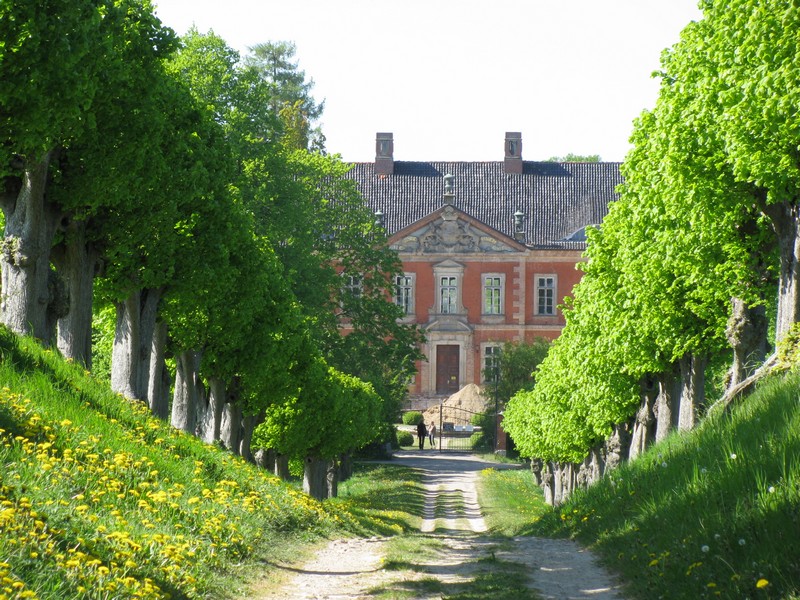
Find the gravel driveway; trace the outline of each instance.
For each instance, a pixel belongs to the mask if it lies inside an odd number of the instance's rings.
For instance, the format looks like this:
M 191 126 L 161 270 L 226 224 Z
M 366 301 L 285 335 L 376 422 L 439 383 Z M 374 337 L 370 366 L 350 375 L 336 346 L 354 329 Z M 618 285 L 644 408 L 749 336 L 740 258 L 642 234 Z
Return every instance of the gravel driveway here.
M 470 454 L 448 454 L 430 450 L 397 452 L 390 463 L 424 470 L 425 496 L 421 532 L 438 540 L 445 549 L 432 560 L 421 561 L 413 571 L 383 570 L 385 540 L 379 538 L 335 540 L 319 551 L 311 561 L 299 568 L 289 566 L 281 567 L 292 574 L 280 589 L 264 590 L 248 597 L 263 600 L 293 599 L 304 600 L 351 600 L 372 598 L 372 590 L 386 590 L 404 582 L 434 577 L 447 584 L 468 583 L 474 576 L 475 565 L 487 556 L 523 565 L 528 575 L 530 588 L 543 598 L 551 600 L 623 600 L 618 584 L 596 563 L 589 551 L 569 540 L 557 540 L 529 537 L 518 537 L 500 544 L 487 533 L 476 490 L 477 473 L 484 468 L 520 468 L 516 465 L 488 462 Z M 442 598 L 439 594 L 415 596 L 421 600 Z

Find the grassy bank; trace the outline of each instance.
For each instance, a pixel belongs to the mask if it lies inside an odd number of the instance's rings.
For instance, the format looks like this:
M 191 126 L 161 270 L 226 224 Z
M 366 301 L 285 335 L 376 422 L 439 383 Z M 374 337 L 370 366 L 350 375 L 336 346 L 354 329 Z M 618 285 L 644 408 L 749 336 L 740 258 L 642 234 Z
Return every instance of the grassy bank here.
M 525 532 L 540 535 L 570 535 L 591 546 L 609 568 L 622 576 L 632 597 L 680 599 L 717 598 L 800 598 L 800 377 L 793 375 L 772 379 L 751 396 L 737 405 L 730 415 L 711 416 L 689 435 L 675 435 L 654 447 L 640 459 L 621 468 L 587 491 L 576 494 L 557 511 L 549 512 Z
M 344 503 L 318 503 L 287 484 L 220 449 L 205 444 L 151 417 L 142 403 L 126 401 L 89 376 L 83 369 L 0 327 L 0 598 L 148 598 L 226 598 L 236 596 L 241 582 L 255 569 L 262 569 L 261 558 L 290 560 L 298 543 L 324 536 L 397 531 L 399 527 L 389 512 L 349 510 Z
M 394 536 L 389 563 L 416 564 L 415 554 L 432 551 L 430 536 L 409 535 L 419 527 L 424 500 L 419 471 L 380 464 L 362 464 L 352 480 L 340 485 L 340 498 L 319 503 L 254 466 L 153 419 L 142 404 L 121 399 L 78 367 L 0 328 L 0 599 L 230 598 L 246 596 L 244 582 L 269 563 L 292 562 L 299 548 L 322 538 L 354 534 Z M 610 570 L 620 575 L 631 598 L 800 598 L 800 376 L 771 380 L 730 414 L 709 418 L 692 434 L 671 437 L 556 510 L 546 507 L 527 470 L 486 470 L 481 475 L 480 495 L 494 544 L 514 535 L 572 536 L 594 549 Z M 470 592 L 447 590 L 452 597 L 496 597 L 510 585 L 513 565 L 491 564 L 489 571 L 503 576 L 477 581 Z

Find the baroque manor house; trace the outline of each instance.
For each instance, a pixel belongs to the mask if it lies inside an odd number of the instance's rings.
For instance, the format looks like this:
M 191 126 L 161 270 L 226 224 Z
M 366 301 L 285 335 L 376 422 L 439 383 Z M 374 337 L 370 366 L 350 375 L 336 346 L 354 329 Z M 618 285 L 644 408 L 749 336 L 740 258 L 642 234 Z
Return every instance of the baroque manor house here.
M 418 364 L 418 371 L 410 386 L 411 399 L 424 406 L 456 392 L 468 383 L 482 384 L 484 371 L 506 342 L 556 338 L 565 324 L 559 306 L 582 276 L 576 265 L 583 260 L 586 227 L 600 224 L 616 195 L 615 189 L 622 181 L 618 163 L 558 163 L 523 161 L 521 133 L 506 133 L 504 160 L 492 162 L 410 162 L 393 160 L 393 134 L 377 133 L 375 163 L 355 163 L 349 174 L 357 183 L 364 198 L 388 231 L 391 246 L 398 251 L 405 273 L 396 280 L 396 302 L 405 309 L 407 322 L 418 324 L 428 338 L 423 350 L 428 360 Z

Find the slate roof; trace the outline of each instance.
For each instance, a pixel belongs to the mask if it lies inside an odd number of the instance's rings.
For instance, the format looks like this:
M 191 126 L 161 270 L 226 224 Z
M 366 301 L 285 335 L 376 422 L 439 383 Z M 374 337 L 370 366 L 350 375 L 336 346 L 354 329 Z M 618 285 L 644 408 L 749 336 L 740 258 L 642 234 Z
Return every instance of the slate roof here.
M 609 203 L 618 197 L 614 189 L 622 182 L 619 163 L 557 163 L 524 161 L 523 174 L 505 174 L 503 162 L 419 162 L 395 161 L 393 175 L 375 175 L 374 163 L 355 163 L 347 176 L 356 181 L 366 202 L 374 212 L 380 209 L 387 232 L 391 235 L 439 209 L 444 203 L 444 175 L 452 173 L 455 193 L 453 205 L 494 229 L 513 238 L 514 228 L 513 214 L 518 210 L 524 214 L 523 227 L 526 246 L 539 248 L 585 249 L 585 226 L 599 224 L 607 213 Z

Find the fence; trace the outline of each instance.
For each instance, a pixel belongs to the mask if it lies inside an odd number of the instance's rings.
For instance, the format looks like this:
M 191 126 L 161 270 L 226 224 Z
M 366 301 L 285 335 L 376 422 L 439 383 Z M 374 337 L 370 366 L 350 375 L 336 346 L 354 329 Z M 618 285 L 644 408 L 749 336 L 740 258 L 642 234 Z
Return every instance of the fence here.
M 484 431 L 481 426 L 475 425 L 474 421 L 487 422 L 486 418 L 475 419 L 476 415 L 484 417 L 485 413 L 478 413 L 460 407 L 444 406 L 440 412 L 436 435 L 436 449 L 442 452 L 471 452 L 477 450 L 485 449 L 490 446 L 486 443 L 486 435 L 491 436 L 492 431 Z

